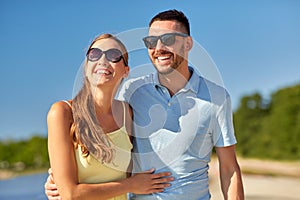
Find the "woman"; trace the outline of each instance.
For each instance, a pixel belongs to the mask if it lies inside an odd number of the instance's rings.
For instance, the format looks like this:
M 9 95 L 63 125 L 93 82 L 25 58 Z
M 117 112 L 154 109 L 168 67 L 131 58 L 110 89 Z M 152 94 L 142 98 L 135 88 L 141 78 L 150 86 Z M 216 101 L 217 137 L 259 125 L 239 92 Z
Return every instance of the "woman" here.
M 132 117 L 132 113 L 129 106 L 123 102 L 115 100 L 114 97 L 122 79 L 126 77 L 129 72 L 128 61 L 128 55 L 125 46 L 115 37 L 109 34 L 103 34 L 95 39 L 91 44 L 87 52 L 84 68 L 84 82 L 82 88 L 73 100 L 56 102 L 52 106 L 47 116 L 48 130 L 48 148 L 51 167 L 53 174 L 54 180 L 57 186 L 59 195 L 63 199 L 108 199 L 123 200 L 127 199 L 127 193 L 132 193 L 145 194 L 163 191 L 164 188 L 170 186 L 168 182 L 172 180 L 169 173 L 152 174 L 153 169 L 143 173 L 126 178 L 126 172 L 130 163 L 132 145 L 128 133 L 131 133 Z

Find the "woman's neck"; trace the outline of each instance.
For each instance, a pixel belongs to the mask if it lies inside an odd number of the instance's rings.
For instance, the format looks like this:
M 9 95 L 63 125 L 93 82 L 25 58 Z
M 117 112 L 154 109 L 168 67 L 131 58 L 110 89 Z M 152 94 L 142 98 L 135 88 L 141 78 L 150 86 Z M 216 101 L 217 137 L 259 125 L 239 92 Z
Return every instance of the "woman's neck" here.
M 97 88 L 98 89 L 95 89 L 93 96 L 94 98 L 96 110 L 98 110 L 102 113 L 111 113 L 112 111 L 112 106 L 114 99 L 115 93 L 110 91 L 105 91 L 101 89 Z

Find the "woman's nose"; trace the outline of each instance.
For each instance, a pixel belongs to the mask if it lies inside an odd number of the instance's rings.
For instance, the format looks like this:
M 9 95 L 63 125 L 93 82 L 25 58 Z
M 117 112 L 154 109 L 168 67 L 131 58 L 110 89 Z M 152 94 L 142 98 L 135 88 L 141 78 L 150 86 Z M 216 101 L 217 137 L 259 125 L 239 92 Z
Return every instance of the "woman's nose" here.
M 106 58 L 105 54 L 103 54 L 97 62 L 98 62 L 98 65 L 107 66 L 109 66 L 109 62 Z

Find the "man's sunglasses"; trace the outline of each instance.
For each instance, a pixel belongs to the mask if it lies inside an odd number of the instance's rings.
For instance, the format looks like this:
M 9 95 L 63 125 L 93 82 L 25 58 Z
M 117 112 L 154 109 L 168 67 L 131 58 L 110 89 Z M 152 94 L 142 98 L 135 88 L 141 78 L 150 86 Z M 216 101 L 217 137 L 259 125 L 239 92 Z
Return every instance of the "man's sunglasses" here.
M 104 53 L 106 58 L 106 59 L 111 62 L 116 63 L 123 59 L 126 66 L 126 63 L 123 57 L 122 52 L 118 49 L 112 48 L 114 49 L 109 49 L 105 51 L 102 50 L 98 48 L 90 48 L 87 53 L 86 56 L 87 56 L 87 60 L 93 62 L 97 61 L 101 58 Z
M 175 37 L 178 36 L 184 37 L 188 37 L 188 35 L 183 33 L 168 33 L 158 36 L 148 36 L 143 38 L 144 43 L 147 48 L 150 49 L 155 48 L 157 44 L 158 40 L 160 40 L 164 45 L 169 46 L 173 45 L 175 43 L 176 39 Z

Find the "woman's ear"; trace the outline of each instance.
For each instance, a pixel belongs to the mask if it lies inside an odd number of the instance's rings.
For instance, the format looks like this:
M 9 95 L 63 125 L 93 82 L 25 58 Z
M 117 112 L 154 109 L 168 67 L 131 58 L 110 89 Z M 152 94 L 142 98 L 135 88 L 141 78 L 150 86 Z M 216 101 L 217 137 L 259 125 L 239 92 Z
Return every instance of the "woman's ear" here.
M 123 76 L 123 78 L 127 78 L 129 74 L 130 70 L 130 67 L 129 66 L 125 66 L 124 68 L 125 72 Z

